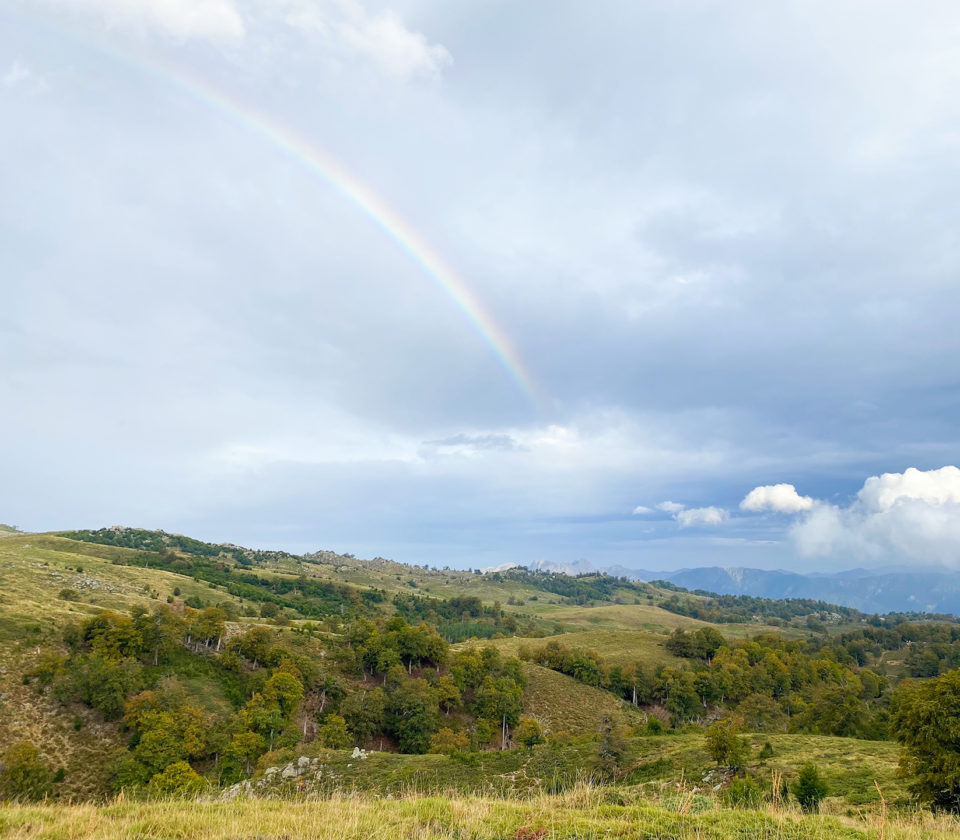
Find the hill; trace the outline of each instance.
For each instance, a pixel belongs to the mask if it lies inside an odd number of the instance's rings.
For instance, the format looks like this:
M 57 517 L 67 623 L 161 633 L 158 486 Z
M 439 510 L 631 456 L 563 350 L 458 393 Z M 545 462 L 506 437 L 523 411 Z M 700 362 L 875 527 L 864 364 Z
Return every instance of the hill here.
M 514 797 L 565 790 L 585 779 L 668 806 L 680 784 L 720 808 L 736 773 L 769 790 L 773 771 L 793 778 L 812 760 L 830 785 L 830 811 L 878 804 L 877 781 L 890 803 L 910 803 L 905 781 L 896 775 L 899 747 L 886 739 L 893 688 L 903 676 L 927 677 L 960 663 L 960 624 L 875 618 L 817 601 L 723 598 L 597 574 L 570 577 L 520 569 L 479 573 L 411 567 L 327 552 L 301 556 L 207 543 L 163 532 L 113 528 L 53 534 L 3 533 L 0 545 L 0 744 L 36 744 L 39 766 L 49 769 L 45 792 L 62 800 L 105 797 L 122 788 L 134 797 L 164 790 L 245 790 L 280 795 L 459 790 Z M 703 728 L 720 718 L 742 727 L 747 763 L 735 773 L 717 765 L 707 753 Z

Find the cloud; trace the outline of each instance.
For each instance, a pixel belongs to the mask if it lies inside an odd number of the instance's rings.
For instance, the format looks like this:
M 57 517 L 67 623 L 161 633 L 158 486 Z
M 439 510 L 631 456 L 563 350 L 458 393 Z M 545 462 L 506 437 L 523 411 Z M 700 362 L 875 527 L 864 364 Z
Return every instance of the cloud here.
M 719 525 L 726 521 L 728 514 L 726 510 L 713 506 L 700 508 L 684 509 L 677 512 L 675 518 L 682 529 L 683 528 L 704 525 L 710 526 Z
M 791 528 L 790 535 L 801 554 L 809 556 L 832 556 L 893 562 L 905 560 L 956 565 L 960 562 L 960 468 L 947 466 L 940 469 L 925 471 L 910 467 L 903 473 L 886 473 L 868 478 L 852 503 L 846 507 L 817 502 L 806 515 Z
M 742 510 L 754 512 L 769 510 L 782 513 L 793 514 L 810 510 L 814 504 L 814 500 L 809 497 L 799 495 L 793 484 L 784 484 L 757 486 L 739 503 Z
M 15 60 L 8 70 L 4 74 L 0 79 L 0 84 L 6 88 L 12 88 L 32 79 L 34 76 L 30 68 L 19 60 Z
M 369 12 L 356 0 L 342 0 L 322 6 L 310 0 L 286 0 L 284 19 L 289 26 L 318 35 L 331 46 L 374 63 L 382 72 L 401 78 L 417 76 L 436 76 L 454 60 L 448 49 L 441 44 L 431 44 L 425 35 L 408 28 L 398 14 L 391 10 L 383 10 L 373 13 Z
M 858 495 L 858 499 L 872 511 L 887 511 L 902 500 L 917 500 L 930 505 L 939 506 L 949 503 L 960 503 L 960 469 L 954 466 L 946 466 L 936 470 L 923 471 L 916 468 L 909 468 L 903 473 L 886 473 L 868 478 Z
M 232 0 L 135 0 L 81 0 L 81 2 L 68 4 L 73 8 L 81 8 L 101 15 L 109 26 L 116 26 L 153 29 L 176 38 L 208 40 L 220 44 L 236 44 L 243 41 L 245 34 L 244 21 Z
M 656 505 L 656 508 L 661 511 L 673 514 L 679 513 L 685 509 L 685 505 L 667 500 L 669 501 L 664 501 Z
M 633 509 L 632 513 L 635 515 L 644 515 L 649 514 L 655 512 L 652 508 L 642 505 L 638 505 Z
M 486 452 L 515 452 L 527 449 L 512 436 L 505 433 L 471 434 L 460 433 L 441 439 L 425 441 L 420 450 L 422 456 L 427 457 L 433 454 L 449 455 L 453 454 L 468 455 L 475 455 Z

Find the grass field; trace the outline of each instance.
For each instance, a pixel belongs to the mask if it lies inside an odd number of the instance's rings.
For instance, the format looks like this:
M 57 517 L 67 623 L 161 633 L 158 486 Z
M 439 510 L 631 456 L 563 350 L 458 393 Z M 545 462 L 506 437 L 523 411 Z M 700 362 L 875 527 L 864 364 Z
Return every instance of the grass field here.
M 549 641 L 555 641 L 571 648 L 580 648 L 597 651 L 608 663 L 625 665 L 638 662 L 650 668 L 660 665 L 676 665 L 681 661 L 664 649 L 667 636 L 647 631 L 586 630 L 581 632 L 566 633 L 541 639 L 530 639 L 514 637 L 494 640 L 490 642 L 505 654 L 516 656 L 522 646 L 535 650 L 541 648 Z
M 538 796 L 523 800 L 504 800 L 467 796 L 381 798 L 361 795 L 305 801 L 164 802 L 66 806 L 9 806 L 0 808 L 0 836 L 6 840 L 156 840 L 265 840 L 269 838 L 337 840 L 441 840 L 597 840 L 616 837 L 652 840 L 864 840 L 936 840 L 960 836 L 958 820 L 918 813 L 885 818 L 872 814 L 849 817 L 804 815 L 793 809 L 739 810 L 720 808 L 713 800 L 681 792 L 668 801 L 652 802 L 620 792 L 582 786 L 559 796 Z
M 436 755 L 408 756 L 391 753 L 371 753 L 359 761 L 348 751 L 325 750 L 312 743 L 301 750 L 280 752 L 266 756 L 265 763 L 280 767 L 302 754 L 316 759 L 320 777 L 289 781 L 272 774 L 256 792 L 262 796 L 293 796 L 305 792 L 329 794 L 357 791 L 393 795 L 414 792 L 421 794 L 452 792 L 462 795 L 472 793 L 511 798 L 558 790 L 593 778 L 596 739 L 577 738 L 558 746 L 547 744 L 528 750 L 495 751 L 460 757 Z M 898 753 L 896 744 L 823 736 L 789 735 L 751 736 L 746 771 L 766 787 L 775 771 L 791 782 L 804 764 L 815 763 L 828 788 L 824 809 L 837 815 L 850 815 L 861 809 L 876 810 L 880 802 L 878 787 L 891 807 L 910 808 L 911 801 L 902 778 L 897 775 Z M 699 794 L 714 795 L 714 785 L 725 782 L 705 750 L 705 741 L 701 730 L 678 734 L 626 738 L 627 754 L 616 789 L 658 800 L 684 786 Z M 756 759 L 764 742 L 770 741 L 775 756 L 762 764 Z

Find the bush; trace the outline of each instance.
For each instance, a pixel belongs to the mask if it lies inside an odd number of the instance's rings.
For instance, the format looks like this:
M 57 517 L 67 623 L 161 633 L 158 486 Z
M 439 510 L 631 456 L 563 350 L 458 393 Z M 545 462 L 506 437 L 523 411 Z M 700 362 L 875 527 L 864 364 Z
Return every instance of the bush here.
M 521 717 L 514 733 L 514 740 L 526 747 L 531 748 L 544 740 L 543 730 L 539 723 L 534 719 L 529 717 Z
M 442 728 L 430 738 L 429 753 L 452 755 L 465 752 L 470 748 L 470 739 L 465 733 L 459 732 L 455 732 L 448 728 Z
M 819 809 L 820 802 L 827 795 L 827 786 L 821 778 L 815 765 L 807 764 L 801 770 L 798 778 L 791 787 L 791 791 L 805 811 L 815 811 Z
M 336 714 L 330 714 L 318 731 L 317 737 L 321 745 L 330 749 L 347 749 L 351 747 L 353 742 L 348 730 L 344 717 Z
M 744 778 L 734 778 L 729 787 L 723 792 L 722 797 L 725 804 L 731 807 L 748 808 L 758 808 L 763 804 L 767 789 L 757 780 L 749 776 Z
M 739 728 L 736 722 L 731 719 L 726 719 L 715 722 L 708 727 L 705 738 L 707 751 L 717 764 L 734 768 L 739 768 L 745 763 L 746 745 L 738 736 Z
M 11 799 L 19 799 L 32 801 L 44 798 L 50 791 L 53 774 L 48 763 L 33 744 L 25 741 L 13 744 L 3 753 L 3 765 L 0 771 L 0 797 Z
M 153 793 L 166 796 L 191 796 L 200 792 L 206 785 L 205 780 L 185 761 L 180 761 L 170 765 L 161 772 L 154 775 L 151 779 L 148 786 Z
M 938 678 L 916 684 L 905 682 L 895 699 L 896 707 L 892 722 L 892 732 L 904 747 L 900 763 L 903 773 L 914 776 L 910 788 L 921 801 L 929 803 L 935 809 L 960 812 L 960 711 L 960 670 L 954 670 Z

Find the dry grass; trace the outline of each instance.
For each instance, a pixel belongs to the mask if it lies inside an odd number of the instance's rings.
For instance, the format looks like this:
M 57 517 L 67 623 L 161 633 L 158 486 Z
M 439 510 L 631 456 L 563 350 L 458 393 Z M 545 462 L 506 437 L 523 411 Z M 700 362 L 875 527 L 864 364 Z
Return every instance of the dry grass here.
M 677 796 L 674 802 L 655 802 L 581 785 L 566 794 L 511 801 L 478 797 L 408 797 L 388 800 L 370 796 L 340 796 L 310 801 L 157 802 L 67 806 L 9 806 L 0 808 L 0 837 L 8 840 L 144 840 L 163 837 L 184 840 L 247 840 L 318 838 L 322 840 L 374 840 L 454 838 L 481 840 L 533 837 L 549 840 L 625 837 L 664 840 L 733 840 L 737 838 L 768 838 L 772 840 L 836 840 L 840 838 L 883 838 L 889 840 L 934 840 L 960 836 L 960 824 L 955 819 L 914 812 L 893 819 L 873 815 L 849 818 L 801 815 L 797 810 L 725 810 L 709 799 Z

